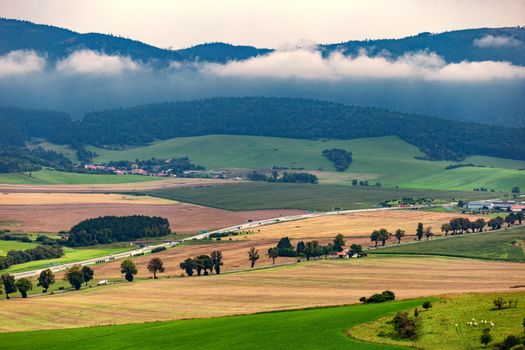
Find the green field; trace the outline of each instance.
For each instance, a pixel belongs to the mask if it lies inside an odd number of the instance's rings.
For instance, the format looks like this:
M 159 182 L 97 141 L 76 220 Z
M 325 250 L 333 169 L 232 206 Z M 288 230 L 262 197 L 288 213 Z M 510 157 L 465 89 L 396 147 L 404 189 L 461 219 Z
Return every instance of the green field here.
M 45 331 L 5 333 L 0 334 L 0 343 L 5 350 L 12 349 L 142 349 L 210 349 L 211 343 L 214 349 L 360 349 L 366 350 L 378 349 L 403 349 L 397 346 L 383 346 L 364 343 L 348 337 L 344 332 L 349 328 L 407 308 L 411 308 L 420 304 L 421 300 L 406 301 L 374 305 L 361 305 L 269 313 L 240 316 L 152 323 Z
M 0 240 L 0 256 L 5 256 L 9 250 L 23 250 L 33 248 L 37 246 L 37 244 L 33 243 L 28 243 L 17 241 L 10 241 Z
M 406 196 L 418 198 L 423 197 L 429 197 L 442 200 L 486 198 L 496 194 L 484 192 L 462 191 L 407 190 L 382 188 L 328 185 L 292 184 L 278 183 L 252 182 L 227 185 L 189 188 L 175 188 L 154 190 L 142 193 L 159 197 L 230 210 L 281 209 L 290 208 L 294 209 L 317 210 L 328 211 L 334 208 L 353 209 L 371 208 L 383 201 L 393 199 L 400 199 Z
M 479 234 L 467 234 L 460 236 L 451 236 L 448 238 L 439 239 L 395 246 L 374 250 L 373 254 L 407 254 L 436 255 L 488 259 L 512 261 L 525 262 L 525 225 L 507 230 L 501 230 L 494 232 L 486 232 Z
M 110 254 L 114 254 L 130 250 L 130 247 L 123 248 L 107 247 L 99 247 L 95 248 L 64 248 L 65 253 L 63 257 L 52 259 L 40 260 L 14 265 L 1 272 L 16 273 L 59 265 L 69 263 L 105 256 Z
M 387 323 L 392 317 L 385 318 L 366 324 L 360 325 L 350 330 L 351 334 L 359 339 L 371 342 L 402 346 L 408 346 L 420 349 L 441 350 L 481 349 L 486 348 L 479 342 L 482 329 L 489 326 L 480 323 L 481 320 L 492 321 L 495 325 L 490 329 L 494 341 L 488 345 L 490 349 L 495 342 L 501 342 L 504 337 L 511 334 L 516 335 L 523 335 L 522 323 L 525 312 L 525 292 L 511 294 L 507 293 L 473 294 L 460 296 L 446 297 L 439 301 L 428 311 L 421 310 L 418 320 L 419 324 L 419 336 L 415 341 L 399 340 L 392 339 L 393 328 L 391 324 Z M 499 310 L 494 309 L 493 300 L 498 297 L 518 300 L 517 308 L 510 308 Z M 478 326 L 470 326 L 465 324 L 473 318 L 478 322 Z M 411 317 L 413 310 L 409 310 Z
M 353 178 L 375 180 L 389 187 L 471 190 L 476 187 L 481 187 L 509 192 L 514 185 L 525 189 L 525 173 L 517 169 L 525 168 L 525 161 L 521 161 L 481 156 L 470 157 L 461 162 L 487 166 L 487 168 L 466 167 L 445 171 L 446 166 L 455 163 L 447 161 L 426 161 L 413 158 L 423 155 L 417 148 L 395 136 L 356 139 L 352 140 L 306 140 L 266 137 L 213 135 L 209 136 L 178 138 L 157 142 L 149 146 L 118 151 L 90 148 L 99 154 L 95 161 L 148 159 L 152 157 L 165 158 L 188 156 L 193 162 L 209 169 L 226 168 L 234 168 L 267 169 L 273 166 L 296 168 L 302 167 L 311 170 L 323 170 L 327 172 L 321 176 L 321 180 L 328 183 L 349 184 Z M 342 148 L 353 153 L 353 163 L 345 173 L 335 173 L 333 164 L 321 155 L 322 150 L 329 148 Z
M 112 184 L 136 182 L 153 181 L 159 179 L 155 177 L 132 175 L 107 175 L 85 174 L 64 172 L 48 169 L 43 170 L 30 173 L 16 173 L 0 174 L 0 183 L 3 184 Z

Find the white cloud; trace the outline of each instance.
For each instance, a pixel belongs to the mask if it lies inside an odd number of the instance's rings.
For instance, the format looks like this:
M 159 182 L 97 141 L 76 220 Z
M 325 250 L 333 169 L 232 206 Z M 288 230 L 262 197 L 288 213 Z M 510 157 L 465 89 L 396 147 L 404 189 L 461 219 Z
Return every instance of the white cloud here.
M 225 64 L 209 64 L 203 68 L 206 72 L 222 76 L 257 78 L 305 79 L 318 80 L 371 79 L 414 79 L 436 81 L 483 81 L 499 79 L 525 79 L 525 67 L 513 65 L 507 62 L 495 62 L 491 61 L 475 62 L 464 62 L 447 64 L 444 59 L 435 53 L 423 52 L 407 54 L 393 60 L 381 56 L 371 57 L 362 52 L 357 57 L 347 57 L 336 51 L 325 58 L 317 51 L 302 49 L 290 51 L 278 51 L 262 56 L 243 61 L 236 61 Z
M 57 63 L 56 70 L 60 72 L 84 74 L 119 74 L 128 71 L 135 71 L 139 69 L 140 65 L 132 60 L 128 57 L 113 55 L 108 55 L 89 50 L 83 50 L 74 52 L 66 58 Z
M 27 51 L 19 50 L 17 51 L 13 51 L 3 56 L 0 56 L 0 77 L 15 75 L 20 75 L 42 71 L 46 63 L 44 58 L 38 55 L 33 51 Z
M 502 36 L 486 35 L 473 41 L 473 45 L 479 47 L 483 48 L 502 47 L 515 47 L 521 45 L 522 43 L 521 41 L 512 37 Z

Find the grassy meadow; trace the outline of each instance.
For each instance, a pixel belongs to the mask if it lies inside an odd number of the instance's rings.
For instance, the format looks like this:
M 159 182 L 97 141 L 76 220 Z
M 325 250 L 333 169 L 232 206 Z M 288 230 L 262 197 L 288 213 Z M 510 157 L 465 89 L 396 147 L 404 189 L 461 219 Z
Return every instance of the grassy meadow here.
M 432 308 L 425 312 L 420 306 L 420 313 L 418 318 L 419 336 L 414 341 L 396 339 L 394 334 L 392 325 L 388 323 L 392 317 L 385 318 L 369 323 L 360 325 L 350 330 L 352 336 L 365 341 L 422 349 L 439 350 L 486 349 L 480 342 L 480 338 L 483 328 L 491 328 L 492 341 L 489 345 L 489 349 L 496 342 L 502 341 L 504 337 L 511 334 L 516 335 L 523 335 L 523 316 L 525 312 L 525 291 L 516 293 L 503 293 L 471 294 L 455 296 L 446 296 L 434 304 Z M 509 308 L 498 310 L 494 308 L 493 300 L 498 297 L 509 299 L 518 300 L 517 308 Z M 495 326 L 481 324 L 480 320 L 492 321 Z M 478 322 L 478 326 L 467 325 L 473 318 Z M 413 310 L 406 310 L 412 315 Z
M 37 244 L 33 243 L 28 243 L 17 241 L 10 241 L 0 240 L 0 256 L 5 256 L 9 250 L 23 250 L 33 248 L 37 246 Z
M 522 226 L 507 230 L 503 229 L 495 232 L 486 232 L 479 234 L 466 234 L 459 236 L 452 236 L 448 238 L 438 239 L 410 244 L 406 244 L 379 249 L 372 251 L 375 254 L 403 254 L 436 255 L 473 258 L 525 262 L 525 226 Z
M 521 161 L 481 156 L 470 157 L 461 162 L 487 166 L 486 168 L 466 167 L 449 170 L 444 170 L 447 165 L 459 163 L 448 161 L 426 161 L 413 158 L 423 155 L 417 148 L 395 136 L 356 139 L 354 140 L 310 140 L 249 136 L 210 135 L 206 136 L 178 138 L 156 142 L 148 146 L 117 151 L 97 148 L 89 148 L 99 154 L 95 161 L 148 159 L 152 157 L 165 158 L 188 156 L 193 162 L 209 169 L 232 168 L 267 169 L 273 166 L 325 171 L 320 176 L 322 182 L 350 185 L 352 179 L 368 179 L 373 182 L 378 181 L 389 187 L 471 190 L 477 186 L 507 192 L 515 185 L 525 189 L 525 175 L 519 169 L 525 168 L 525 161 Z M 341 148 L 353 153 L 353 163 L 345 173 L 336 173 L 333 164 L 320 153 L 327 148 Z
M 113 184 L 152 181 L 158 181 L 160 178 L 135 175 L 109 175 L 87 174 L 64 172 L 49 169 L 45 169 L 40 171 L 19 173 L 8 173 L 0 174 L 0 184 L 33 184 L 37 185 L 42 184 Z
M 470 199 L 489 198 L 494 193 L 467 191 L 458 191 L 408 190 L 353 186 L 297 184 L 252 182 L 227 185 L 186 188 L 171 188 L 147 191 L 148 195 L 224 209 L 231 210 L 281 209 L 297 209 L 329 211 L 334 208 L 351 209 L 358 209 L 375 207 L 379 202 L 394 199 L 400 199 L 406 196 L 417 198 L 431 198 L 448 201 L 454 199 Z
M 266 313 L 241 316 L 134 324 L 48 331 L 4 333 L 0 334 L 1 349 L 91 349 L 95 348 L 106 349 L 114 348 L 125 349 L 209 349 L 212 336 L 214 349 L 238 349 L 242 348 L 259 349 L 279 348 L 284 349 L 317 349 L 321 348 L 340 349 L 358 348 L 363 350 L 388 349 L 400 349 L 404 347 L 369 344 L 348 337 L 344 332 L 351 327 L 421 304 L 420 299 L 377 305 L 360 305 L 293 311 Z
M 59 258 L 40 260 L 33 261 L 21 264 L 16 264 L 1 272 L 13 273 L 17 273 L 37 269 L 43 268 L 85 260 L 123 252 L 132 249 L 129 247 L 109 247 L 99 246 L 101 247 L 85 248 L 71 248 L 65 247 L 64 250 L 65 255 Z

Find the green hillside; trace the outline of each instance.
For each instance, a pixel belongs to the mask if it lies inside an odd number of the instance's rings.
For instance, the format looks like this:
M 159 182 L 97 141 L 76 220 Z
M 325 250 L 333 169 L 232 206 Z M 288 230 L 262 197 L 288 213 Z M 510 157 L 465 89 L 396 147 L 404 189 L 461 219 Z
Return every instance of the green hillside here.
M 119 175 L 106 175 L 86 174 L 62 172 L 48 169 L 29 173 L 12 173 L 0 174 L 0 183 L 3 184 L 114 184 L 121 183 L 140 182 L 158 180 L 158 178 L 152 177 L 133 175 L 117 176 Z
M 209 136 L 177 138 L 154 143 L 148 146 L 119 151 L 113 151 L 96 148 L 90 148 L 99 154 L 95 161 L 148 159 L 152 157 L 165 158 L 188 156 L 193 162 L 209 169 L 228 168 L 243 168 L 258 169 L 269 168 L 273 166 L 314 170 L 323 170 L 319 177 L 326 183 L 350 184 L 353 178 L 374 180 L 381 182 L 383 186 L 412 188 L 472 190 L 475 186 L 509 192 L 514 185 L 525 189 L 525 171 L 517 169 L 525 169 L 525 161 L 521 161 L 481 156 L 470 157 L 461 162 L 487 166 L 492 168 L 465 167 L 449 170 L 444 170 L 448 165 L 457 163 L 445 161 L 426 161 L 413 158 L 424 155 L 415 147 L 394 136 L 356 139 L 352 140 L 306 140 L 268 137 L 214 135 Z M 342 148 L 353 153 L 353 163 L 345 173 L 336 173 L 333 164 L 320 154 L 327 148 Z
M 495 232 L 489 232 L 478 234 L 467 234 L 460 236 L 452 236 L 447 238 L 388 247 L 371 251 L 375 254 L 408 254 L 435 255 L 489 259 L 513 261 L 525 262 L 525 226 L 521 226 L 510 230 L 502 230 Z
M 0 342 L 3 350 L 16 349 L 117 349 L 210 349 L 210 343 L 214 349 L 360 349 L 364 350 L 387 349 L 396 350 L 405 348 L 396 346 L 385 346 L 361 342 L 347 336 L 345 330 L 362 323 L 369 322 L 383 316 L 420 305 L 421 299 L 391 303 L 360 305 L 306 310 L 268 313 L 240 316 L 151 323 L 44 331 L 5 333 L 0 334 Z

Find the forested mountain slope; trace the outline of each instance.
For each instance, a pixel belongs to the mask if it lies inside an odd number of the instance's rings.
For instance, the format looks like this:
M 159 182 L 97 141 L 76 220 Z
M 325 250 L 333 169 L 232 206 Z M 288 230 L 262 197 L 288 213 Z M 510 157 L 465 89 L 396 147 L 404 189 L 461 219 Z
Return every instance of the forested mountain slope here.
M 40 137 L 59 144 L 107 146 L 125 146 L 146 144 L 156 140 L 187 136 L 196 136 L 216 134 L 269 136 L 304 139 L 350 139 L 379 136 L 396 135 L 408 142 L 415 145 L 431 159 L 458 160 L 470 155 L 482 155 L 525 160 L 525 142 L 521 136 L 525 134 L 525 129 L 481 125 L 390 111 L 377 108 L 349 106 L 340 104 L 313 100 L 285 98 L 244 97 L 240 98 L 216 98 L 192 101 L 153 104 L 88 113 L 81 121 L 72 121 L 64 113 L 7 108 L 0 108 L 0 117 L 3 127 L 16 131 L 9 142 L 18 146 L 32 137 Z

